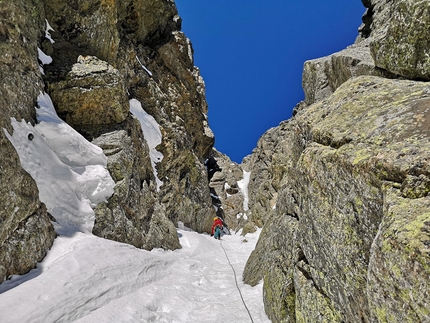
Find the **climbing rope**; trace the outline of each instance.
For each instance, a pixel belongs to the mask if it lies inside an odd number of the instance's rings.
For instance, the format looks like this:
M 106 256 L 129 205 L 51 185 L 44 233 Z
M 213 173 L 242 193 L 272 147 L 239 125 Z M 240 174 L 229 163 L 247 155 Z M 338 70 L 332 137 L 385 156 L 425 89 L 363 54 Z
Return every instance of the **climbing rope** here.
M 240 295 L 242 302 L 244 306 L 247 311 L 251 321 L 252 322 L 254 323 L 253 319 L 249 310 L 245 302 L 242 294 L 238 284 L 237 277 L 235 270 L 232 264 L 231 263 L 226 251 L 222 244 L 222 241 L 220 241 L 220 245 L 223 250 L 229 264 L 233 271 L 235 280 L 235 283 Z

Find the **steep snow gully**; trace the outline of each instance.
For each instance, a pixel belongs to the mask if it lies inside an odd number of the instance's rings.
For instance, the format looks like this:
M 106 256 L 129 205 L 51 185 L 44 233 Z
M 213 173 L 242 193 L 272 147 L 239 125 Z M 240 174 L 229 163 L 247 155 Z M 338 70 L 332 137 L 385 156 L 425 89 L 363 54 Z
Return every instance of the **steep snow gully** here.
M 36 181 L 40 192 L 40 198 L 57 220 L 55 228 L 59 235 L 47 256 L 35 269 L 23 276 L 16 276 L 0 284 L 0 319 L 1 323 L 30 322 L 179 322 L 270 322 L 264 311 L 262 300 L 262 284 L 253 287 L 243 284 L 241 278 L 247 259 L 254 248 L 260 231 L 243 237 L 239 234 L 226 235 L 220 242 L 205 234 L 199 234 L 188 229 L 179 223 L 178 233 L 183 249 L 172 251 L 157 249 L 150 251 L 137 249 L 132 246 L 96 237 L 91 232 L 94 221 L 93 205 L 108 198 L 112 193 L 114 184 L 106 169 L 106 158 L 101 149 L 88 142 L 58 117 L 48 95 L 42 93 L 38 99 L 38 124 L 34 126 L 28 123 L 12 120 L 14 131 L 12 135 L 5 132 L 19 154 L 22 165 Z M 138 106 L 137 102 L 132 101 L 131 106 Z M 31 132 L 32 140 L 27 139 Z
M 248 243 L 238 234 L 226 236 L 220 242 L 207 235 L 189 231 L 185 229 L 178 231 L 183 248 L 175 251 L 166 251 L 159 249 L 148 251 L 137 249 L 129 245 L 103 239 L 84 233 L 77 233 L 69 237 L 59 237 L 45 260 L 34 270 L 27 275 L 17 277 L 0 285 L 0 310 L 2 322 L 218 322 L 251 322 L 249 314 L 255 322 L 270 322 L 264 312 L 262 301 L 262 285 L 251 287 L 242 283 L 241 276 L 247 258 L 254 247 L 259 233 L 247 236 Z M 222 247 L 228 255 L 232 267 L 231 268 Z M 243 305 L 241 294 L 250 312 Z M 236 288 L 235 275 L 238 275 Z

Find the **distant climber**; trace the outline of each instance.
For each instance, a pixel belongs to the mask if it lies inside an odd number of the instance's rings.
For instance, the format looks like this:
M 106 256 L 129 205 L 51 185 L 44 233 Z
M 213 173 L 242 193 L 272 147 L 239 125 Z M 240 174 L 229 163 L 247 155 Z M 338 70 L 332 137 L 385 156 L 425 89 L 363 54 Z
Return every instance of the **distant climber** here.
M 215 173 L 215 172 L 219 171 L 221 172 L 222 170 L 217 163 L 217 162 L 213 156 L 209 156 L 205 161 L 204 164 L 207 170 L 208 174 L 208 180 L 210 181 L 213 176 Z
M 223 222 L 221 218 L 217 217 L 215 217 L 214 220 L 211 230 L 211 236 L 214 236 L 214 238 L 220 240 L 221 238 L 221 233 L 223 229 Z

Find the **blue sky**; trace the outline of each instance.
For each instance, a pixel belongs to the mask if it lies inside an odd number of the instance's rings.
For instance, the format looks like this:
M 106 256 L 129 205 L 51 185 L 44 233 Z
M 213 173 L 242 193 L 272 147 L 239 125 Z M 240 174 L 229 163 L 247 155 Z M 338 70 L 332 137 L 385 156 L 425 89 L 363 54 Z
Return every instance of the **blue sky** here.
M 366 10 L 360 0 L 313 0 L 299 1 L 277 0 L 252 0 L 242 1 L 220 0 L 176 0 L 178 11 L 183 20 L 182 29 L 194 46 L 194 64 L 199 67 L 206 84 L 206 97 L 209 107 L 209 124 L 215 135 L 215 147 L 234 161 L 240 163 L 245 156 L 251 153 L 261 135 L 270 128 L 276 126 L 282 121 L 290 118 L 295 105 L 304 98 L 301 84 L 303 63 L 307 60 L 325 56 L 340 50 L 353 43 L 358 34 L 357 30 L 361 23 L 361 17 Z

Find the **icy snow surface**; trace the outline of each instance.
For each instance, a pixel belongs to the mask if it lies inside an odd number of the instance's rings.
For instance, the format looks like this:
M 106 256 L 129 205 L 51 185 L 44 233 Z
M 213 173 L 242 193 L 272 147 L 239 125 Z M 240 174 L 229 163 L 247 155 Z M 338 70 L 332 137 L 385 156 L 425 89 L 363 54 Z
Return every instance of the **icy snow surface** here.
M 248 186 L 250 179 L 251 172 L 243 171 L 243 179 L 237 182 L 239 188 L 244 196 L 243 207 L 244 211 L 250 210 L 249 209 L 248 205 L 249 201 L 248 190 Z
M 115 184 L 106 168 L 107 160 L 101 148 L 90 143 L 77 132 L 58 117 L 48 94 L 40 94 L 38 98 L 37 118 L 39 123 L 34 126 L 24 121 L 19 122 L 12 118 L 13 135 L 8 134 L 5 130 L 6 135 L 17 151 L 23 168 L 33 177 L 38 187 L 40 200 L 45 203 L 49 212 L 54 216 L 57 221 L 54 225 L 58 233 L 64 235 L 70 235 L 78 231 L 91 233 L 93 227 L 94 215 L 92 206 L 105 200 L 113 194 L 113 188 Z
M 39 47 L 38 50 L 38 57 L 40 61 L 41 61 L 43 65 L 47 65 L 51 63 L 52 63 L 52 58 L 44 53 Z
M 46 25 L 45 34 L 45 38 L 47 38 L 52 44 L 56 42 L 52 39 L 50 32 L 50 31 L 54 31 L 54 30 L 50 25 L 47 19 L 45 19 Z
M 150 151 L 151 164 L 152 166 L 154 175 L 156 179 L 157 187 L 157 192 L 163 183 L 158 177 L 158 174 L 156 168 L 156 163 L 160 162 L 164 157 L 162 153 L 156 150 L 157 145 L 159 145 L 162 141 L 162 135 L 158 124 L 154 118 L 150 115 L 144 111 L 140 102 L 135 99 L 130 99 L 130 111 L 139 121 L 141 125 L 142 130 Z
M 1 323 L 16 322 L 77 322 L 81 323 L 100 322 L 185 322 L 189 323 L 218 322 L 251 322 L 235 284 L 234 275 L 220 244 L 224 247 L 237 275 L 238 284 L 254 322 L 270 322 L 264 313 L 262 301 L 262 285 L 251 287 L 242 283 L 241 276 L 247 258 L 255 245 L 258 234 L 248 235 L 245 243 L 240 235 L 223 236 L 223 240 L 219 241 L 207 235 L 184 230 L 178 230 L 183 249 L 172 251 L 165 251 L 157 249 L 150 252 L 137 249 L 132 246 L 98 238 L 88 234 L 78 233 L 72 237 L 59 237 L 45 260 L 30 274 L 33 278 L 12 289 L 0 294 Z M 0 292 L 8 285 L 6 281 L 6 286 L 0 284 Z
M 24 121 L 11 120 L 14 130 L 12 135 L 5 132 L 19 154 L 22 166 L 35 180 L 40 192 L 40 199 L 57 220 L 55 227 L 59 234 L 47 256 L 35 269 L 22 276 L 15 276 L 0 285 L 0 323 L 99 322 L 174 322 L 179 323 L 252 322 L 236 285 L 235 278 L 254 322 L 270 322 L 264 312 L 262 298 L 262 284 L 253 287 L 243 284 L 241 278 L 245 264 L 256 243 L 260 231 L 246 236 L 247 243 L 239 234 L 225 235 L 220 242 L 205 234 L 199 234 L 191 231 L 179 223 L 178 233 L 182 249 L 174 251 L 166 251 L 159 249 L 148 251 L 137 249 L 132 246 L 96 237 L 91 232 L 94 221 L 93 205 L 111 196 L 114 184 L 106 169 L 106 158 L 100 148 L 93 145 L 62 121 L 56 114 L 48 94 L 41 94 L 38 99 L 37 117 L 39 123 L 34 126 Z M 155 139 L 144 134 L 151 148 Z
M 136 57 L 137 60 L 141 66 L 148 74 L 148 75 L 152 77 L 153 74 L 145 67 L 137 56 Z

